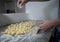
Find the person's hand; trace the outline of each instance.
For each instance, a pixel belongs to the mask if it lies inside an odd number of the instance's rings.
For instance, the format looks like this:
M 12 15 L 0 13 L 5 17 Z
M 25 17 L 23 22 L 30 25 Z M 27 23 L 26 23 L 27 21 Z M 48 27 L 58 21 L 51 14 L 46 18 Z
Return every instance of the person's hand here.
M 18 0 L 18 2 L 21 6 L 25 4 L 27 1 L 28 0 Z
M 48 30 L 54 27 L 55 26 L 54 21 L 48 20 L 47 21 L 43 21 L 41 25 L 40 23 L 40 29 L 44 30 Z

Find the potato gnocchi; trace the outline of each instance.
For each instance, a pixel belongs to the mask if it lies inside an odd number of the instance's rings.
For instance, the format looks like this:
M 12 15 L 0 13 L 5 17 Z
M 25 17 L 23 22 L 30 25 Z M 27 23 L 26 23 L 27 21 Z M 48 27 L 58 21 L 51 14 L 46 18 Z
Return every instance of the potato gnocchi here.
M 31 32 L 33 29 L 34 24 L 36 24 L 36 21 L 25 21 L 27 22 L 23 22 L 14 24 L 9 25 L 5 31 L 1 33 L 4 33 L 2 34 L 14 35 L 21 35 Z

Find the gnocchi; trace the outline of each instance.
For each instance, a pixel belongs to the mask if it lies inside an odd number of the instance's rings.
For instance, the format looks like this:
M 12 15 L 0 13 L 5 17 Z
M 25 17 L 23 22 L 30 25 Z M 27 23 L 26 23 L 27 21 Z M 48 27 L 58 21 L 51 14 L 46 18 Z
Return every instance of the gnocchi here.
M 14 35 L 15 34 L 16 35 L 20 35 L 28 33 L 32 31 L 33 29 L 33 25 L 36 24 L 36 21 L 25 21 L 27 22 L 23 22 L 14 24 L 9 25 L 5 31 L 4 30 L 3 34 Z

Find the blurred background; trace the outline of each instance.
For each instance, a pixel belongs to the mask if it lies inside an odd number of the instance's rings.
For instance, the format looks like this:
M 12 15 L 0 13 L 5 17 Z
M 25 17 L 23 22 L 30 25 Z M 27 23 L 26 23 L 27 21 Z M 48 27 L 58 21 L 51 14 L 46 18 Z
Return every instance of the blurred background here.
M 21 9 L 20 10 L 17 6 L 17 0 L 0 0 L 0 13 L 20 13 L 24 12 L 24 7 Z
M 17 7 L 17 0 L 0 0 L 0 13 L 21 13 L 25 12 L 25 7 L 21 8 L 21 9 Z M 32 1 L 50 1 L 48 0 L 29 0 Z

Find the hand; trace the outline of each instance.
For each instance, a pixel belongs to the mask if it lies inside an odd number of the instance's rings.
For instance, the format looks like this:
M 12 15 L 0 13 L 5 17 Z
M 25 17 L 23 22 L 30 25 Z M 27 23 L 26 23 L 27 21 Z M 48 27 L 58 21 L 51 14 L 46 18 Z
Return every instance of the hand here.
M 40 29 L 44 30 L 48 30 L 54 27 L 55 25 L 54 21 L 48 20 L 47 21 L 43 21 L 41 25 L 40 23 Z
M 28 0 L 18 0 L 18 2 L 21 6 L 25 4 L 27 1 Z

